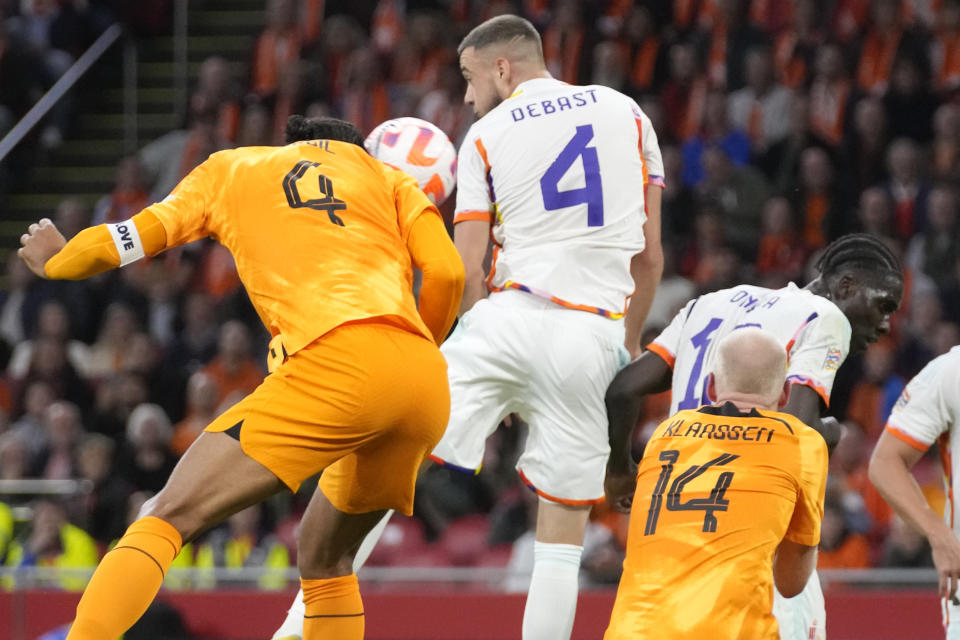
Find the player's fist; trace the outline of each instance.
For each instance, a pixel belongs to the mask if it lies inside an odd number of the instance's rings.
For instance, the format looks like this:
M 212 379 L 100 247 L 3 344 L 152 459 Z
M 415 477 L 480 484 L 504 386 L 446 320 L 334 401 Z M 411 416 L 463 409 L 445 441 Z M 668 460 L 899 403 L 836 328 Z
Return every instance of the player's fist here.
M 44 218 L 38 222 L 30 225 L 27 232 L 21 236 L 20 241 L 22 246 L 18 251 L 18 255 L 33 273 L 41 277 L 47 278 L 44 267 L 49 259 L 63 248 L 67 241 L 51 220 Z
M 624 513 L 629 513 L 636 488 L 637 465 L 631 465 L 626 469 L 613 469 L 608 465 L 604 485 L 607 503 L 615 510 Z

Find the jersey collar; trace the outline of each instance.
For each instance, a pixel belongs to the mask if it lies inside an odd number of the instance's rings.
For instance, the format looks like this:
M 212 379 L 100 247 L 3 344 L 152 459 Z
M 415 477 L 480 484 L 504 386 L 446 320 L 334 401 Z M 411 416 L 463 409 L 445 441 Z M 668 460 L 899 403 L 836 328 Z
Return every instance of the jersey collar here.
M 554 78 L 543 78 L 534 78 L 520 83 L 512 94 L 507 98 L 510 99 L 520 96 L 526 91 L 532 92 L 536 87 L 554 85 L 561 84 L 559 85 L 566 84 L 561 81 Z
M 710 405 L 702 407 L 698 410 L 699 413 L 727 417 L 745 417 L 758 418 L 763 417 L 754 407 L 748 412 L 741 412 L 733 403 L 728 401 L 722 405 Z

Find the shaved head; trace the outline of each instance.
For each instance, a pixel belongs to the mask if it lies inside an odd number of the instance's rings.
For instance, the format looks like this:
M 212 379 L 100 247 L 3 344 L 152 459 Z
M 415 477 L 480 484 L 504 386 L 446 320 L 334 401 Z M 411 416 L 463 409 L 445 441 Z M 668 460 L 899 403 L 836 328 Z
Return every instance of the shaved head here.
M 734 331 L 720 341 L 713 371 L 716 399 L 717 403 L 729 400 L 739 400 L 755 404 L 760 408 L 776 408 L 785 384 L 787 368 L 787 355 L 784 347 L 771 333 L 759 328 L 749 327 Z
M 529 21 L 514 15 L 501 15 L 488 20 L 471 30 L 458 47 L 458 55 L 462 55 L 465 50 L 472 47 L 481 55 L 490 54 L 516 60 L 531 59 L 543 64 L 542 41 L 536 29 Z

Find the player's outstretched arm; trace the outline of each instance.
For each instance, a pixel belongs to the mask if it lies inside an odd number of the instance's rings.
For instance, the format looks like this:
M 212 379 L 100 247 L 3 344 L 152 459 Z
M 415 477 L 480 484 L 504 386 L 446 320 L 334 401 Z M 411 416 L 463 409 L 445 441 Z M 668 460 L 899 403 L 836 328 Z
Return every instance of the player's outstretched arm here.
M 484 220 L 464 220 L 456 224 L 454 230 L 454 243 L 461 257 L 465 272 L 465 280 L 463 294 L 460 309 L 460 315 L 466 313 L 474 304 L 487 295 L 487 289 L 485 281 L 486 275 L 483 265 L 489 244 L 490 223 Z
M 817 545 L 809 546 L 783 539 L 778 547 L 774 558 L 773 567 L 774 581 L 777 589 L 785 598 L 791 598 L 801 593 L 814 570 L 817 562 Z
M 634 256 L 631 262 L 631 272 L 635 285 L 635 291 L 630 300 L 625 319 L 625 344 L 632 358 L 639 356 L 642 351 L 640 341 L 643 327 L 662 275 L 664 259 L 661 242 L 661 210 L 662 188 L 655 185 L 648 185 L 645 189 L 645 198 L 647 217 L 644 227 L 645 248 L 642 252 Z
M 931 544 L 934 562 L 940 578 L 939 591 L 941 597 L 951 597 L 960 585 L 960 542 L 952 530 L 930 506 L 910 471 L 924 453 L 891 435 L 890 431 L 884 431 L 875 448 L 869 464 L 869 478 L 882 496 L 898 515 L 925 535 Z
M 608 502 L 615 509 L 625 512 L 629 511 L 636 483 L 636 466 L 631 453 L 632 434 L 639 417 L 644 396 L 669 389 L 673 370 L 660 356 L 651 351 L 647 351 L 617 374 L 609 386 L 605 397 L 609 426 L 609 439 L 611 450 L 607 465 L 605 490 Z
M 407 241 L 407 247 L 413 262 L 424 273 L 419 296 L 419 312 L 438 345 L 445 339 L 457 315 L 464 289 L 464 267 L 459 254 L 450 239 L 442 220 L 438 215 L 424 214 L 418 218 L 411 228 Z
M 166 234 L 160 221 L 152 212 L 145 211 L 138 214 L 128 221 L 111 225 L 103 224 L 83 230 L 68 242 L 49 219 L 43 219 L 29 226 L 28 232 L 21 236 L 21 249 L 17 252 L 20 257 L 34 273 L 43 278 L 75 280 L 84 279 L 124 264 L 120 251 L 128 253 L 135 244 L 135 253 L 141 255 L 154 255 L 165 248 Z

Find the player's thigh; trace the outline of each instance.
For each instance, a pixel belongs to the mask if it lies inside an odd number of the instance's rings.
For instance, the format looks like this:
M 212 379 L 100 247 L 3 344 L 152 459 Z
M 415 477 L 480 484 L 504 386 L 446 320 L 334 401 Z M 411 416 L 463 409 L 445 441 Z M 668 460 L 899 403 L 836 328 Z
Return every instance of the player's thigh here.
M 437 348 L 430 341 L 399 331 L 391 335 L 377 347 L 382 358 L 370 368 L 370 374 L 365 381 L 365 390 L 369 401 L 358 415 L 359 428 L 369 435 L 362 444 L 327 467 L 320 481 L 320 488 L 334 507 L 342 512 L 352 514 L 394 509 L 409 515 L 412 511 L 414 488 L 419 468 L 442 435 L 450 413 L 450 399 L 446 379 L 446 363 Z
M 504 416 L 518 408 L 527 392 L 527 376 L 524 371 L 523 336 L 518 335 L 519 326 L 515 313 L 510 310 L 498 309 L 484 299 L 465 315 L 457 329 L 441 348 L 448 365 L 447 373 L 451 399 L 450 417 L 444 434 L 431 456 L 434 461 L 456 469 L 473 472 L 480 468 L 483 458 L 486 440 L 493 432 Z
M 211 423 L 206 431 L 223 431 L 239 440 L 244 452 L 270 470 L 292 491 L 297 491 L 302 482 L 376 438 L 387 423 L 379 417 L 391 408 L 385 403 L 392 392 L 389 388 L 378 393 L 375 381 L 386 370 L 393 375 L 392 383 L 411 392 L 446 396 L 441 357 L 435 345 L 421 336 L 385 324 L 363 323 L 342 326 L 288 357 L 256 390 Z M 417 366 L 404 355 L 391 352 L 396 336 L 432 354 L 439 376 L 434 388 L 413 390 L 402 385 L 411 381 L 404 368 Z
M 574 505 L 593 502 L 603 497 L 603 481 L 606 462 L 609 454 L 608 427 L 604 398 L 608 385 L 624 362 L 623 346 L 616 337 L 578 329 L 577 318 L 571 323 L 550 327 L 551 344 L 543 352 L 535 370 L 527 414 L 530 430 L 524 451 L 517 465 L 526 483 L 545 498 Z
M 156 516 L 166 521 L 179 531 L 186 543 L 205 529 L 216 524 L 236 512 L 265 499 L 283 488 L 283 484 L 271 471 L 245 454 L 237 441 L 222 433 L 203 433 L 181 458 L 161 492 L 144 505 L 140 516 Z

